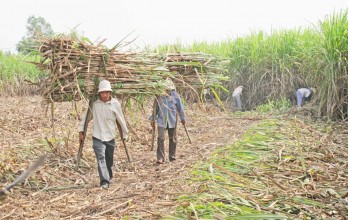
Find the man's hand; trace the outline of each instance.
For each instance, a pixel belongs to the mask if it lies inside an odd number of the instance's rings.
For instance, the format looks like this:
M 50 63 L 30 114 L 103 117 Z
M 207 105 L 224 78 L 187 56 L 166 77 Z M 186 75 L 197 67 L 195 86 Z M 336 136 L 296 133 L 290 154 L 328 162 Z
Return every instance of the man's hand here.
M 84 133 L 83 132 L 79 132 L 79 142 L 83 141 L 84 137 Z
M 129 140 L 129 136 L 127 135 L 123 137 L 123 141 L 128 142 Z
M 152 128 L 155 128 L 155 121 L 151 121 L 150 124 Z
M 186 122 L 187 121 L 183 120 L 181 122 L 184 127 L 186 123 Z

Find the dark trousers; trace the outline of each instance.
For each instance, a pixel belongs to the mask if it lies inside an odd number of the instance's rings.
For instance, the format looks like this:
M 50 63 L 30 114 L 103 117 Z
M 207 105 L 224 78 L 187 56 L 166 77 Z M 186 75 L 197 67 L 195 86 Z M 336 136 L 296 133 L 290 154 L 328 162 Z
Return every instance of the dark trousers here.
M 165 152 L 164 148 L 165 136 L 165 132 L 166 128 L 160 127 L 158 125 L 158 138 L 157 142 L 158 146 L 157 147 L 157 160 L 165 160 Z M 168 128 L 169 144 L 169 159 L 170 161 L 175 160 L 176 152 L 176 145 L 177 141 L 175 137 L 175 128 Z
M 98 167 L 98 171 L 100 180 L 100 184 L 107 183 L 109 183 L 112 177 L 113 177 L 112 170 L 113 163 L 114 157 L 115 141 L 114 139 L 110 141 L 104 142 L 98 139 L 93 137 L 93 148 L 96 156 Z

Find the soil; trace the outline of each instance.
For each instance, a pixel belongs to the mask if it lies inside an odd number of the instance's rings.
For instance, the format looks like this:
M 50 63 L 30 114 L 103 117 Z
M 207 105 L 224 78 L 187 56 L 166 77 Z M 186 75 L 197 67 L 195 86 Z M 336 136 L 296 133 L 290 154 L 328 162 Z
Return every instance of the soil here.
M 234 143 L 252 125 L 258 121 L 254 118 L 232 118 L 228 111 L 222 111 L 213 104 L 208 104 L 204 111 L 194 104 L 186 107 L 187 127 L 192 143 L 188 141 L 183 125 L 179 124 L 178 135 L 177 160 L 159 165 L 156 161 L 156 150 L 150 151 L 151 139 L 151 128 L 147 118 L 150 114 L 152 101 L 141 111 L 132 112 L 126 111 L 126 117 L 131 129 L 131 140 L 126 143 L 132 162 L 128 162 L 122 142 L 118 139 L 115 153 L 114 176 L 109 188 L 105 190 L 100 187 L 95 158 L 91 145 L 91 123 L 88 131 L 80 167 L 76 170 L 76 157 L 79 147 L 77 129 L 80 115 L 84 112 L 83 106 L 87 106 L 86 102 L 80 101 L 77 105 L 76 112 L 73 103 L 55 103 L 53 113 L 50 106 L 43 105 L 41 97 L 37 96 L 27 96 L 25 97 L 9 97 L 0 99 L 0 129 L 1 133 L 0 146 L 0 164 L 1 178 L 0 185 L 4 186 L 12 181 L 40 155 L 48 153 L 48 158 L 45 164 L 28 179 L 15 187 L 7 197 L 0 205 L 0 219 L 120 219 L 125 216 L 130 216 L 135 219 L 157 219 L 171 214 L 178 206 L 177 197 L 191 190 L 187 179 L 193 166 L 209 157 L 214 149 Z M 166 140 L 166 154 L 168 151 L 168 140 Z

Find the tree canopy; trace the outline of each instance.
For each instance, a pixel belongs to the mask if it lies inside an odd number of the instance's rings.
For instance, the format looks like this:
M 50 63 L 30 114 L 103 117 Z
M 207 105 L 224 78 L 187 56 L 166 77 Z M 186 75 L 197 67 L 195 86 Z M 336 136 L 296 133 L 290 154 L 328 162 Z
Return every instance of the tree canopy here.
M 37 40 L 41 37 L 48 37 L 53 36 L 54 32 L 50 24 L 42 17 L 36 17 L 33 15 L 27 19 L 27 23 L 26 27 L 27 31 L 26 36 L 23 36 L 21 42 L 20 40 L 16 46 L 17 51 L 22 53 L 27 54 L 33 51 L 35 51 L 40 44 Z

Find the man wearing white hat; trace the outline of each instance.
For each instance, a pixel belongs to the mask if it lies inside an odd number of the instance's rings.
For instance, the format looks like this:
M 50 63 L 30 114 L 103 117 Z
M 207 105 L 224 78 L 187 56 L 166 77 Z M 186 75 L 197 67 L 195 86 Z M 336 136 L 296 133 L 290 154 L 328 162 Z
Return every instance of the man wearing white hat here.
M 100 186 L 104 189 L 108 188 L 112 177 L 113 155 L 114 157 L 115 142 L 117 123 L 118 122 L 122 130 L 122 134 L 123 139 L 128 139 L 128 130 L 124 116 L 119 101 L 111 96 L 112 90 L 110 82 L 106 80 L 102 80 L 99 84 L 98 91 L 99 95 L 99 99 L 94 102 L 92 108 L 92 118 L 88 118 L 86 121 L 86 115 L 82 119 L 79 126 L 79 137 L 80 141 L 84 139 L 84 124 L 89 121 L 93 118 L 93 132 L 92 136 L 93 140 L 93 149 L 94 149 L 98 165 L 98 170 L 100 181 Z

